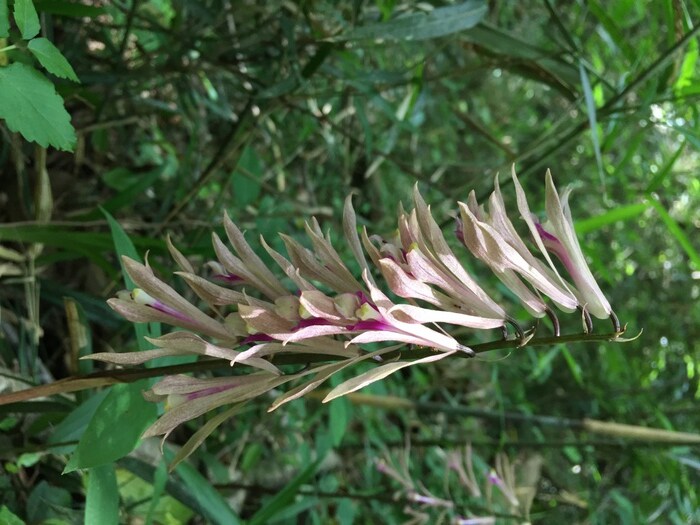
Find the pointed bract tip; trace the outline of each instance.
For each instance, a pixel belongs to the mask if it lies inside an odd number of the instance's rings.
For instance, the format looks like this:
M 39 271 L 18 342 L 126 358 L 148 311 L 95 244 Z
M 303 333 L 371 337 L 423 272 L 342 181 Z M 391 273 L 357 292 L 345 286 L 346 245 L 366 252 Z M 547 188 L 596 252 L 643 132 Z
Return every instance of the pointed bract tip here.
M 457 350 L 466 354 L 471 357 L 473 357 L 477 354 L 471 348 L 460 344 L 457 345 Z

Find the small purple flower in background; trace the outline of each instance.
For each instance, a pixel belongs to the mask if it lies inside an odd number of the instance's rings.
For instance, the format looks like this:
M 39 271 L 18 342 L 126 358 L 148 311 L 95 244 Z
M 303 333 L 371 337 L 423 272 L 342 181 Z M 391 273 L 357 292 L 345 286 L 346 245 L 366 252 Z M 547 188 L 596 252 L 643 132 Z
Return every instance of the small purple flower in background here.
M 516 464 L 511 463 L 505 454 L 496 454 L 495 466 L 478 476 L 474 473 L 471 445 L 467 445 L 464 450 L 456 451 L 436 450 L 444 457 L 447 469 L 457 474 L 457 488 L 449 480 L 450 476 L 446 474 L 446 490 L 455 500 L 442 498 L 427 491 L 420 481 L 411 474 L 409 449 L 401 450 L 393 461 L 388 455 L 385 459 L 376 461 L 377 470 L 400 487 L 394 495 L 395 499 L 405 499 L 408 503 L 404 510 L 406 514 L 423 518 L 421 523 L 446 522 L 445 517 L 451 517 L 449 523 L 467 525 L 496 524 L 496 516 L 507 517 L 520 523 L 529 523 L 530 506 L 535 493 L 540 471 L 534 476 L 530 476 L 532 459 L 539 460 L 538 455 L 517 464 L 520 483 L 516 483 Z M 467 491 L 468 498 L 464 504 L 456 501 L 465 501 L 464 497 L 456 497 L 460 488 Z

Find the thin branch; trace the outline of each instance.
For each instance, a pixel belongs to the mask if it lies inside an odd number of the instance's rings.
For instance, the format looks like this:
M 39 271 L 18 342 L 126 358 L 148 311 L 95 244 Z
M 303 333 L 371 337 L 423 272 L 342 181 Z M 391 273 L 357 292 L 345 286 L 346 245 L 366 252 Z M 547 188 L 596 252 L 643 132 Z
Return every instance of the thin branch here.
M 38 386 L 24 390 L 0 395 L 0 406 L 38 398 L 69 393 L 121 383 L 129 383 L 148 378 L 202 371 L 230 368 L 228 362 L 216 359 L 171 366 L 139 369 L 125 369 L 97 372 L 81 376 L 68 377 L 49 384 Z M 476 354 L 494 350 L 546 346 L 565 343 L 614 341 L 620 337 L 621 333 L 608 333 L 606 334 L 572 334 L 556 337 L 544 337 L 532 339 L 524 346 L 520 346 L 520 340 L 500 340 L 470 346 Z M 294 364 L 301 365 L 338 360 L 339 356 L 312 354 L 289 353 L 276 355 L 273 362 L 277 365 L 285 365 Z M 383 356 L 385 360 L 408 356 L 414 360 L 434 354 L 434 350 L 419 348 L 415 349 L 394 351 Z M 454 355 L 464 358 L 470 358 L 467 353 L 459 353 Z
M 577 419 L 552 416 L 537 415 L 515 412 L 505 412 L 433 402 L 415 402 L 409 399 L 395 396 L 376 395 L 354 392 L 344 396 L 351 402 L 358 405 L 380 407 L 384 410 L 412 410 L 434 414 L 441 413 L 456 416 L 466 416 L 499 421 L 506 421 L 572 429 L 615 438 L 646 442 L 663 443 L 671 445 L 694 444 L 700 444 L 700 434 L 667 430 L 586 418 Z M 316 391 L 307 394 L 311 398 L 323 399 L 328 391 Z

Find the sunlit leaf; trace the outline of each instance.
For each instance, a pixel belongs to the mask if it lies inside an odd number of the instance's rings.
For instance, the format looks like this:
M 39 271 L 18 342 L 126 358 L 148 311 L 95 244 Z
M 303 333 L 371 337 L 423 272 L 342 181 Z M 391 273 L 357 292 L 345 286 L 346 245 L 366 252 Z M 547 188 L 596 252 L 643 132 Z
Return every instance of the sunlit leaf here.
M 28 141 L 33 141 L 44 147 L 53 146 L 59 149 L 71 151 L 75 148 L 76 136 L 70 121 L 70 116 L 64 107 L 62 98 L 57 94 L 52 83 L 32 67 L 17 62 L 0 68 L 0 118 L 4 118 L 10 130 L 18 132 Z
M 672 235 L 694 265 L 696 269 L 700 269 L 700 254 L 693 245 L 688 237 L 678 224 L 668 212 L 656 198 L 652 198 L 648 201 L 658 213 L 662 221 L 671 235 Z
M 30 41 L 27 47 L 30 51 L 47 71 L 59 77 L 68 79 L 76 82 L 80 82 L 72 67 L 67 60 L 51 41 L 42 37 L 33 39 Z
M 618 206 L 607 212 L 585 219 L 576 221 L 575 226 L 576 232 L 581 235 L 591 232 L 618 222 L 625 221 L 637 217 L 650 207 L 649 203 L 638 203 L 622 206 Z
M 40 24 L 37 12 L 33 4 L 32 0 L 15 0 L 13 13 L 15 21 L 24 39 L 28 40 L 36 36 L 40 30 Z
M 9 36 L 9 27 L 10 29 L 9 20 L 9 12 L 8 7 L 7 0 L 0 0 L 0 38 L 5 38 Z

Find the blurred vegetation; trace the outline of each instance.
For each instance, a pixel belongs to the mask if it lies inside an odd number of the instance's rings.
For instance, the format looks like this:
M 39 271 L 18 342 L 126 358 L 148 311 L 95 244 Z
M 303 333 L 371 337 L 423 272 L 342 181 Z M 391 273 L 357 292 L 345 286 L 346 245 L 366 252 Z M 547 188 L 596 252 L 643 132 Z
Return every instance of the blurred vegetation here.
M 78 356 L 97 351 L 136 349 L 138 342 L 131 327 L 108 309 L 103 301 L 124 286 L 117 258 L 119 229 L 104 219 L 108 211 L 163 277 L 174 268 L 164 244 L 166 233 L 199 266 L 213 257 L 209 232 L 220 229 L 223 209 L 254 236 L 261 234 L 278 249 L 277 231 L 301 236 L 304 220 L 313 215 L 339 239 L 342 199 L 354 189 L 359 221 L 387 234 L 416 181 L 448 230 L 455 201 L 464 200 L 471 189 L 486 199 L 499 172 L 506 196 L 512 197 L 507 176 L 514 164 L 534 206 L 543 209 L 543 173 L 550 167 L 559 186 L 573 185 L 572 212 L 592 268 L 630 334 L 643 336 L 626 344 L 561 345 L 414 368 L 353 396 L 322 405 L 309 397 L 267 415 L 268 399 L 249 403 L 171 475 L 166 472 L 167 459 L 203 422 L 184 426 L 170 436 L 163 457 L 151 440 L 101 466 L 60 475 L 94 416 L 118 434 L 134 419 L 134 412 L 109 413 L 97 408 L 109 398 L 140 400 L 133 389 L 89 390 L 0 407 L 0 522 L 5 523 L 269 523 L 434 523 L 462 516 L 497 516 L 497 523 L 522 522 L 499 497 L 475 497 L 459 481 L 448 460 L 469 443 L 479 484 L 506 453 L 518 477 L 535 490 L 530 520 L 536 523 L 700 523 L 700 457 L 698 446 L 603 438 L 566 422 L 587 418 L 689 432 L 699 429 L 700 302 L 700 134 L 698 48 L 700 4 L 697 0 L 467 1 L 475 20 L 455 16 L 447 2 L 291 2 L 136 0 L 87 2 L 35 0 L 42 33 L 67 59 L 81 83 L 46 72 L 72 119 L 76 140 L 47 149 L 25 140 L 10 121 L 0 124 L 0 392 L 10 392 L 94 370 Z M 17 20 L 0 41 L 0 74 L 9 63 L 38 67 Z M 421 490 L 453 503 L 452 507 L 424 506 L 377 462 L 400 466 Z M 109 448 L 109 441 L 87 442 L 87 447 Z M 10 12 L 23 2 L 9 0 Z

